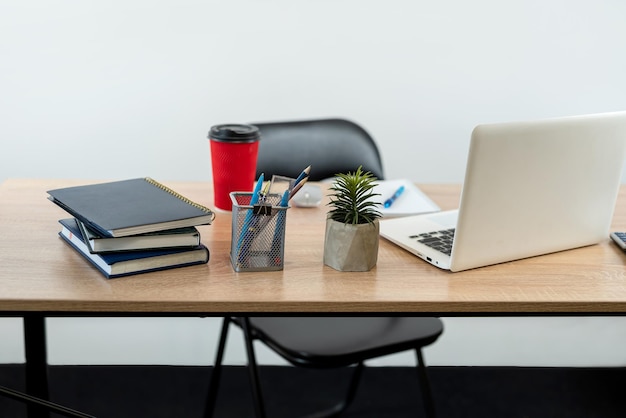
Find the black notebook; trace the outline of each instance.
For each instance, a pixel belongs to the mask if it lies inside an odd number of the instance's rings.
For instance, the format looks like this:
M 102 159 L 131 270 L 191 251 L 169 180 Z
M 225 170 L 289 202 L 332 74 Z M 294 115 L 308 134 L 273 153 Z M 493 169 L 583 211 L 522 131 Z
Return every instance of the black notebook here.
M 103 236 L 112 237 L 119 237 L 177 228 L 207 224 L 212 222 L 214 214 L 211 210 L 182 196 L 171 189 L 149 178 L 134 179 L 49 190 L 50 200 Z

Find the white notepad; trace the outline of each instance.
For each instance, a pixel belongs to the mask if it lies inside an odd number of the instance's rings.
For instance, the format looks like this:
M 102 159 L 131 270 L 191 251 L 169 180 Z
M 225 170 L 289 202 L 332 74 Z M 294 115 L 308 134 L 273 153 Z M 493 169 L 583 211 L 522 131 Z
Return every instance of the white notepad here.
M 373 199 L 381 204 L 379 209 L 383 216 L 387 218 L 406 216 L 439 211 L 441 209 L 429 198 L 412 182 L 406 179 L 396 179 L 390 180 L 378 181 L 374 191 L 381 194 Z M 392 196 L 401 186 L 404 186 L 404 190 L 400 196 L 396 199 L 390 207 L 385 208 L 383 204 L 385 200 Z

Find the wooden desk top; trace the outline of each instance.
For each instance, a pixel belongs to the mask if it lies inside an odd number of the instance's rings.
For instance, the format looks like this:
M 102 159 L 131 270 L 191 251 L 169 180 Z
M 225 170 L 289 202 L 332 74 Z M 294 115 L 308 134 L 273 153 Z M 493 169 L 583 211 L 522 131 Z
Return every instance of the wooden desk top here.
M 381 238 L 377 267 L 367 273 L 338 272 L 322 264 L 326 206 L 309 209 L 294 207 L 288 211 L 284 271 L 253 273 L 234 273 L 229 260 L 231 213 L 218 213 L 213 225 L 199 227 L 203 241 L 209 248 L 212 254 L 208 264 L 107 280 L 78 254 L 57 236 L 61 228 L 57 221 L 69 215 L 46 199 L 48 189 L 88 183 L 93 181 L 16 179 L 0 184 L 0 311 L 9 314 L 29 311 L 70 313 L 109 312 L 218 313 L 231 312 L 317 312 L 460 313 L 626 313 L 626 256 L 608 238 L 598 245 L 457 273 L 440 270 Z M 211 184 L 202 182 L 164 182 L 167 186 L 200 203 L 213 207 Z M 419 185 L 444 210 L 458 207 L 460 185 Z M 612 226 L 613 230 L 626 230 L 626 187 L 622 186 Z

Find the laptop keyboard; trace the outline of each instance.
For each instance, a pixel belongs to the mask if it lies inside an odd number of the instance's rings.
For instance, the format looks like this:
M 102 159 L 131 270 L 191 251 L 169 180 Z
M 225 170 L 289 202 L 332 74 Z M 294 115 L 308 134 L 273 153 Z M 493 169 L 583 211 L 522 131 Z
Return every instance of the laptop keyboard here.
M 449 256 L 451 255 L 452 245 L 455 231 L 455 227 L 450 229 L 443 230 L 432 232 L 424 233 L 416 235 L 412 235 L 409 237 L 419 240 L 417 241 L 428 246 Z

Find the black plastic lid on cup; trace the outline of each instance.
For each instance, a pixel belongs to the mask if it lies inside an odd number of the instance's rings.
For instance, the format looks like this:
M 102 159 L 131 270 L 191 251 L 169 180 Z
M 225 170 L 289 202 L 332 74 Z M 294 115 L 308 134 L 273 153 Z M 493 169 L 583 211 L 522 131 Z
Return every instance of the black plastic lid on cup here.
M 256 126 L 244 124 L 224 124 L 212 126 L 209 132 L 208 138 L 217 141 L 222 142 L 243 143 L 254 142 L 260 140 L 259 130 Z

